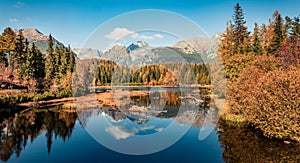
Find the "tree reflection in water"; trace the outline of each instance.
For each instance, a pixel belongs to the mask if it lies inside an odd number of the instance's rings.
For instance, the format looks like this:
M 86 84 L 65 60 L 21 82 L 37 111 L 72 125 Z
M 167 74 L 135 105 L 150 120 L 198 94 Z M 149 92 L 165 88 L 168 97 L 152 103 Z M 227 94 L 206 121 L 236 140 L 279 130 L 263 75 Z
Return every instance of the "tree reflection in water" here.
M 22 150 L 26 147 L 28 141 L 32 142 L 41 134 L 45 134 L 46 138 L 48 154 L 50 153 L 52 144 L 52 139 L 58 137 L 65 141 L 69 139 L 72 133 L 77 118 L 81 119 L 80 124 L 84 126 L 91 117 L 98 116 L 102 113 L 106 114 L 116 121 L 120 121 L 127 119 L 136 122 L 147 123 L 148 121 L 141 113 L 137 112 L 132 113 L 129 111 L 120 110 L 117 108 L 105 107 L 101 109 L 92 109 L 73 112 L 63 112 L 47 110 L 29 111 L 21 113 L 6 115 L 1 113 L 0 120 L 0 160 L 5 162 L 9 160 L 12 154 L 16 154 L 19 158 Z M 280 142 L 266 140 L 262 138 L 257 134 L 247 129 L 230 126 L 219 120 L 218 128 L 218 138 L 223 150 L 223 158 L 224 162 L 299 162 L 300 158 L 300 145 L 284 144 Z M 191 125 L 200 128 L 204 125 L 203 122 L 208 112 L 218 115 L 217 111 L 214 112 L 211 108 L 193 105 L 192 95 L 175 92 L 153 93 L 153 97 L 152 101 L 149 96 L 132 96 L 133 105 L 140 106 L 147 106 L 152 105 L 148 112 L 143 113 L 147 117 L 154 118 L 174 118 L 178 123 Z M 179 106 L 184 106 L 184 112 L 178 114 Z M 204 124 L 213 126 L 218 123 L 216 118 L 211 124 Z M 205 105 L 211 102 L 200 97 Z M 191 114 L 194 119 L 191 123 Z M 184 98 L 188 96 L 191 98 Z
M 295 162 L 299 162 L 300 158 L 300 145 L 286 144 L 274 140 L 274 141 L 267 140 L 263 138 L 257 133 L 255 133 L 251 130 L 239 127 L 234 127 L 227 124 L 219 120 L 218 133 L 219 141 L 221 145 L 224 150 L 223 155 L 223 160 L 226 162 Z
M 75 124 L 77 117 L 77 113 L 61 112 L 55 111 L 43 110 L 38 112 L 32 111 L 16 114 L 10 118 L 4 119 L 0 123 L 0 131 L 1 129 L 0 138 L 0 160 L 6 162 L 14 152 L 18 158 L 22 150 L 26 145 L 29 140 L 32 142 L 37 138 L 37 136 L 46 131 L 47 143 L 47 150 L 50 155 L 53 135 L 55 137 L 61 137 L 64 141 L 71 136 L 73 128 Z

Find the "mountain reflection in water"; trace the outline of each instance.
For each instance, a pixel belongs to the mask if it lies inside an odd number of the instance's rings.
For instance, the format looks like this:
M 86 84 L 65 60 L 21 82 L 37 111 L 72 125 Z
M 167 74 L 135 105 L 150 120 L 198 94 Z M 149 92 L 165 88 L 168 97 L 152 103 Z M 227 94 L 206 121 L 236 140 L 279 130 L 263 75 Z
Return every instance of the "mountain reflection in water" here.
M 4 116 L 1 112 L 0 121 L 0 160 L 6 162 L 6 161 L 19 162 L 26 160 L 32 162 L 56 162 L 73 161 L 77 162 L 90 161 L 94 162 L 129 161 L 143 162 L 164 161 L 181 162 L 185 161 L 190 162 L 266 162 L 296 162 L 300 160 L 300 147 L 295 145 L 285 145 L 277 142 L 264 140 L 254 133 L 247 130 L 226 125 L 222 122 L 219 122 L 216 128 L 207 139 L 200 141 L 198 139 L 199 130 L 204 124 L 204 120 L 209 113 L 214 117 L 218 114 L 216 110 L 207 108 L 209 101 L 201 101 L 206 105 L 192 105 L 189 100 L 198 101 L 193 98 L 195 94 L 185 94 L 171 91 L 165 93 L 163 98 L 157 98 L 159 94 L 140 96 L 134 96 L 130 97 L 132 103 L 126 108 L 120 108 L 104 107 L 100 109 L 87 109 L 74 111 L 70 110 L 60 110 L 56 108 L 51 108 L 39 110 L 31 110 Z M 134 156 L 118 154 L 103 147 L 93 141 L 83 128 L 93 124 L 93 119 L 102 116 L 115 125 L 102 131 L 108 133 L 117 140 L 126 139 L 134 135 L 146 135 L 163 131 L 174 120 L 179 124 L 192 126 L 185 136 L 172 146 L 167 149 L 160 152 L 144 156 Z M 217 119 L 214 119 L 204 125 L 214 126 L 218 123 Z M 34 148 L 35 142 L 39 143 L 38 148 Z M 43 154 L 36 151 L 45 151 L 48 155 Z M 56 144 L 55 148 L 51 147 Z

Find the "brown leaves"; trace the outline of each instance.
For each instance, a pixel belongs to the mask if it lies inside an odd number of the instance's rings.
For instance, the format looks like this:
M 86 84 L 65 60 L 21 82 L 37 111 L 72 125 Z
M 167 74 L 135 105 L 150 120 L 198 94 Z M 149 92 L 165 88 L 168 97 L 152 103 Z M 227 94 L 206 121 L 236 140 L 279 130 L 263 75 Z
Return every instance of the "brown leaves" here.
M 271 58 L 262 57 L 261 60 L 256 60 L 251 64 L 255 65 L 247 68 L 242 71 L 236 81 L 229 86 L 228 91 L 228 97 L 232 113 L 242 115 L 247 118 L 249 122 L 255 125 L 257 129 L 261 130 L 264 136 L 271 138 L 294 140 L 300 142 L 300 87 L 300 70 L 292 66 L 289 70 L 279 68 L 278 62 L 271 57 Z

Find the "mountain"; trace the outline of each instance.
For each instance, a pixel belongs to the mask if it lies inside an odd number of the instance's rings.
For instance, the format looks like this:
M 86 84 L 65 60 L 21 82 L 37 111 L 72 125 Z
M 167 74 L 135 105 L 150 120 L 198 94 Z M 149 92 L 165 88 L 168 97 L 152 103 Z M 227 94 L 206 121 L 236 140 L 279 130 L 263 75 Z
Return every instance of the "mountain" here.
M 220 40 L 220 35 L 217 34 L 210 38 L 196 38 L 188 40 L 183 40 L 178 42 L 171 47 L 151 47 L 148 43 L 140 41 L 135 42 L 129 45 L 128 47 L 116 44 L 112 48 L 105 52 L 101 57 L 102 59 L 114 61 L 115 63 L 123 65 L 137 65 L 139 66 L 144 65 L 161 63 L 168 62 L 185 63 L 183 62 L 196 63 L 200 63 L 213 61 L 213 60 L 217 53 L 217 46 Z
M 88 48 L 81 48 L 83 49 L 78 48 L 74 48 L 73 50 L 77 55 L 77 56 L 80 60 L 94 58 L 100 58 L 103 54 L 102 52 L 96 49 Z
M 133 43 L 127 47 L 127 53 L 131 53 L 130 52 L 138 49 L 145 48 L 149 47 L 149 44 L 145 42 L 140 41 L 136 41 L 138 42 Z
M 144 65 L 161 63 L 168 62 L 183 62 L 202 63 L 203 61 L 199 55 L 200 54 L 187 54 L 183 52 L 176 48 L 170 47 L 151 47 L 148 43 L 140 41 L 138 41 L 129 45 L 128 47 L 119 45 L 115 45 L 110 49 L 103 54 L 101 58 L 103 59 L 110 60 L 122 65 L 137 65 L 139 66 Z
M 47 53 L 48 43 L 48 36 L 42 33 L 37 29 L 31 28 L 28 28 L 24 29 L 19 29 L 15 30 L 15 33 L 18 34 L 20 30 L 21 31 L 22 31 L 23 36 L 29 41 L 29 46 L 31 46 L 33 42 L 34 42 L 36 46 L 40 49 L 41 52 L 45 54 Z M 53 37 L 54 47 L 58 45 L 60 45 L 66 47 L 66 46 L 57 40 Z M 75 52 L 74 55 L 76 56 Z
M 187 41 L 182 40 L 178 42 L 172 47 L 184 53 L 188 54 L 192 54 L 196 53 L 196 49 Z
M 177 42 L 173 47 L 174 48 L 184 53 L 189 54 L 200 54 L 204 61 L 209 61 L 213 59 L 216 56 L 217 52 L 217 48 L 220 41 L 220 35 L 218 34 L 216 34 L 210 38 L 194 38 L 189 40 L 185 40 Z
M 115 45 L 110 49 L 103 54 L 101 58 L 106 60 L 110 60 L 122 65 L 127 65 L 129 64 L 131 60 L 129 55 L 128 55 L 126 46 L 122 46 L 117 44 Z

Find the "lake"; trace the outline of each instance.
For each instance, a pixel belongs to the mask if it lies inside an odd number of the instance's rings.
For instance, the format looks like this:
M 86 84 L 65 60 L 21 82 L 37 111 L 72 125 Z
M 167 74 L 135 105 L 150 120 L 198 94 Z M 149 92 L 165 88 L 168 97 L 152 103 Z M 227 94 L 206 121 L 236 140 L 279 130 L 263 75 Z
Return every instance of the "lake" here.
M 243 128 L 233 127 L 218 120 L 216 110 L 210 109 L 205 105 L 196 104 L 201 98 L 192 90 L 176 91 L 169 89 L 163 92 L 159 91 L 152 92 L 148 95 L 130 97 L 131 102 L 121 109 L 109 107 L 83 109 L 75 111 L 66 109 L 62 110 L 57 107 L 41 109 L 34 109 L 14 114 L 1 114 L 0 119 L 1 130 L 0 143 L 0 160 L 4 162 L 273 162 L 298 162 L 300 158 L 300 147 L 295 145 L 289 145 L 274 141 L 269 141 L 262 138 L 258 134 Z

